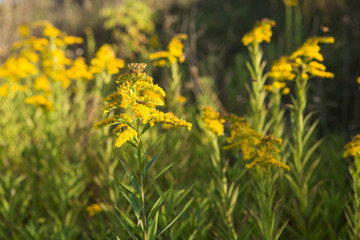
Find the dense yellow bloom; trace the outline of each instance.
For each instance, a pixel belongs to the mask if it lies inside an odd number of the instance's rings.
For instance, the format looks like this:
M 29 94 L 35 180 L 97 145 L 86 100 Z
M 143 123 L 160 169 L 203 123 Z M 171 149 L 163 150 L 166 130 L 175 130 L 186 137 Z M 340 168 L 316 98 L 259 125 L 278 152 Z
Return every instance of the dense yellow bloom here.
M 276 154 L 280 151 L 278 147 L 281 143 L 281 139 L 279 139 L 269 136 L 264 137 L 251 128 L 249 123 L 245 122 L 245 120 L 235 115 L 230 115 L 228 118 L 230 125 L 230 137 L 227 138 L 228 145 L 224 147 L 225 150 L 236 149 L 240 149 L 243 160 L 252 161 L 244 166 L 249 169 L 258 166 L 274 166 L 288 170 L 290 170 L 289 166 L 280 162 L 275 158 L 274 154 Z
M 101 46 L 99 50 L 97 52 L 95 58 L 91 59 L 90 72 L 93 74 L 101 73 L 101 72 L 105 71 L 112 75 L 117 73 L 119 72 L 119 68 L 123 68 L 125 63 L 123 59 L 116 58 L 114 50 L 112 48 L 109 44 L 104 44 L 106 45 Z
M 326 67 L 321 63 L 324 59 L 320 52 L 320 48 L 319 43 L 334 43 L 334 37 L 313 37 L 306 40 L 306 42 L 293 53 L 288 57 L 282 57 L 272 65 L 271 70 L 269 73 L 269 76 L 274 79 L 273 85 L 266 85 L 265 88 L 270 91 L 272 91 L 275 89 L 282 89 L 281 92 L 282 94 L 286 94 L 291 90 L 284 86 L 280 88 L 281 84 L 276 82 L 286 81 L 290 81 L 294 80 L 297 73 L 302 81 L 307 81 L 310 77 L 333 78 L 334 74 L 326 71 Z
M 57 37 L 61 35 L 61 31 L 53 26 L 53 25 L 49 23 L 44 26 L 44 28 L 43 35 L 47 37 Z
M 205 123 L 205 125 L 206 129 L 219 136 L 224 134 L 224 127 L 225 119 L 223 119 L 220 115 L 220 113 L 214 111 L 213 108 L 208 106 L 202 109 L 202 117 Z
M 85 59 L 81 57 L 78 58 L 74 60 L 72 65 L 66 72 L 68 77 L 72 79 L 80 79 L 91 80 L 93 77 L 92 73 L 89 71 L 88 66 L 85 62 Z
M 64 43 L 67 45 L 79 44 L 83 43 L 83 39 L 79 37 L 71 36 L 65 36 L 63 39 Z
M 169 49 L 166 51 L 162 51 L 150 54 L 149 58 L 151 59 L 149 60 L 157 60 L 153 62 L 153 65 L 158 66 L 164 66 L 168 63 L 172 64 L 178 61 L 181 63 L 185 61 L 185 57 L 183 51 L 184 46 L 181 40 L 186 40 L 188 35 L 184 34 L 176 34 L 171 40 L 167 47 Z
M 49 93 L 51 90 L 50 86 L 50 82 L 48 78 L 46 77 L 48 76 L 42 75 L 38 77 L 35 80 L 34 87 L 32 87 L 36 90 L 41 90 L 47 92 L 45 93 Z
M 121 124 L 120 127 L 125 129 L 117 132 L 117 138 L 115 142 L 115 147 L 120 147 L 126 142 L 133 139 L 134 137 L 138 136 L 138 135 L 137 131 L 133 129 L 128 127 L 129 126 L 125 124 Z
M 0 97 L 6 97 L 8 95 L 9 91 L 9 86 L 8 84 L 4 84 L 0 86 Z
M 269 165 L 284 169 L 288 171 L 291 170 L 289 166 L 277 160 L 276 159 L 274 155 L 275 154 L 279 153 L 280 151 L 278 147 L 281 143 L 281 139 L 279 139 L 269 136 L 265 136 L 267 137 L 262 138 L 258 144 L 256 146 L 256 152 L 253 157 L 253 161 L 250 163 L 245 165 L 245 167 L 249 169 L 253 168 L 258 165 L 258 166 L 262 166 L 264 167 Z
M 352 157 L 359 158 L 360 156 L 360 134 L 359 134 L 355 136 L 349 143 L 345 145 L 345 151 L 343 155 L 344 158 L 350 156 L 354 156 Z
M 91 217 L 100 212 L 104 210 L 101 207 L 98 203 L 93 203 L 95 204 L 92 204 L 87 207 L 86 206 L 86 211 L 90 217 Z
M 171 113 L 165 113 L 155 109 L 155 107 L 164 105 L 163 98 L 165 97 L 165 93 L 161 87 L 153 83 L 153 79 L 144 72 L 146 64 L 134 64 L 129 64 L 130 72 L 123 74 L 118 78 L 116 91 L 105 99 L 107 104 L 103 109 L 105 113 L 117 108 L 130 109 L 137 121 L 133 121 L 129 115 L 125 114 L 116 115 L 106 119 L 96 124 L 94 128 L 98 128 L 110 125 L 119 124 L 114 130 L 118 137 L 114 146 L 119 147 L 139 134 L 135 129 L 138 129 L 131 123 L 137 123 L 148 124 L 152 126 L 156 123 L 161 123 L 174 126 L 185 127 L 189 130 L 191 130 L 192 125 L 184 120 L 177 117 Z
M 29 28 L 25 25 L 23 24 L 19 26 L 18 31 L 20 35 L 20 36 L 25 37 L 29 36 L 30 32 Z
M 239 117 L 235 115 L 229 115 L 230 131 L 230 136 L 226 140 L 229 145 L 225 146 L 223 150 L 228 150 L 238 148 L 240 148 L 242 155 L 244 160 L 250 160 L 253 156 L 256 150 L 255 146 L 260 142 L 260 138 L 263 136 L 255 131 L 256 130 L 251 129 L 250 124 L 244 121 L 244 119 Z
M 1 67 L 0 65 L 0 77 L 6 77 L 11 78 L 16 81 L 19 79 L 23 78 L 27 78 L 27 77 L 36 75 L 38 72 L 38 70 L 36 66 L 26 58 L 25 57 L 17 56 L 10 56 L 5 62 Z
M 284 5 L 289 7 L 298 6 L 299 5 L 299 1 L 297 0 L 283 0 Z
M 269 76 L 275 80 L 278 81 L 282 81 L 287 80 L 289 81 L 294 79 L 295 77 L 294 71 L 293 68 L 293 64 L 289 59 L 289 58 L 285 56 L 281 56 L 280 59 L 274 62 L 269 73 Z
M 275 26 L 275 21 L 265 18 L 260 21 L 257 22 L 252 30 L 244 35 L 242 39 L 243 44 L 246 46 L 252 44 L 253 42 L 260 43 L 264 41 L 269 42 L 271 41 L 272 32 L 271 28 Z
M 25 99 L 25 103 L 30 104 L 36 105 L 45 109 L 49 111 L 52 111 L 53 109 L 53 103 L 49 100 L 45 98 L 45 97 L 41 95 L 39 95 L 35 96 L 29 97 Z

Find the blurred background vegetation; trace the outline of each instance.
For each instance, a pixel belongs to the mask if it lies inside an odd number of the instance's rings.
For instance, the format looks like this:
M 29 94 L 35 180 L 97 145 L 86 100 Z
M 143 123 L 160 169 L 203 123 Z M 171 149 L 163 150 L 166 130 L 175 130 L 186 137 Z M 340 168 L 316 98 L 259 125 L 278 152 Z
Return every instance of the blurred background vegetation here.
M 117 49 L 119 57 L 131 62 L 146 61 L 149 53 L 162 48 L 175 33 L 186 33 L 190 38 L 185 42 L 187 59 L 185 68 L 187 87 L 193 90 L 196 86 L 195 78 L 199 76 L 213 78 L 216 85 L 214 89 L 228 111 L 241 112 L 246 111 L 247 95 L 242 85 L 250 78 L 244 64 L 247 59 L 246 49 L 240 42 L 241 37 L 250 30 L 255 21 L 266 17 L 277 21 L 272 42 L 265 47 L 265 59 L 273 60 L 296 49 L 307 37 L 317 35 L 331 35 L 335 37 L 336 44 L 324 48 L 326 63 L 329 70 L 335 73 L 335 79 L 319 79 L 313 84 L 310 97 L 312 109 L 320 109 L 321 123 L 320 131 L 325 134 L 341 134 L 352 135 L 359 130 L 360 110 L 359 93 L 355 79 L 360 75 L 360 2 L 356 0 L 300 0 L 300 7 L 293 12 L 293 22 L 292 29 L 286 29 L 290 19 L 282 0 L 245 0 L 241 1 L 231 0 L 218 1 L 214 0 L 145 0 L 141 1 L 119 0 L 58 0 L 54 1 L 40 0 L 35 1 L 5 0 L 0 4 L 0 46 L 2 50 L 1 60 L 8 56 L 11 44 L 19 38 L 17 31 L 18 25 L 36 20 L 48 19 L 54 26 L 71 35 L 86 37 L 84 29 L 89 26 L 94 33 L 97 47 L 104 43 L 112 43 Z M 287 34 L 295 38 L 287 40 Z

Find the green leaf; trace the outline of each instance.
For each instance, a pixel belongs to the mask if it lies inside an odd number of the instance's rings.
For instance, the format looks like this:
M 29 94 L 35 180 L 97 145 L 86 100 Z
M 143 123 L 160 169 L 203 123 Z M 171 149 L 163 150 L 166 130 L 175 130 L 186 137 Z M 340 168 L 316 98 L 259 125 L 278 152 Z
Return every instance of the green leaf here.
M 156 235 L 157 238 L 159 236 L 168 229 L 171 225 L 175 223 L 178 218 L 183 214 L 186 209 L 190 206 L 194 199 L 193 198 L 189 200 L 188 203 L 187 203 L 179 214 L 179 215 L 174 218 L 172 222 L 171 222 L 159 232 Z
M 139 229 L 138 228 L 133 221 L 129 218 L 121 211 L 116 207 L 117 212 L 120 213 L 120 217 L 115 211 L 116 216 L 122 225 L 126 230 L 132 238 L 132 239 L 137 240 L 137 238 L 134 234 L 133 232 L 134 232 L 138 233 L 142 231 Z M 131 230 L 130 228 L 131 226 Z
M 120 160 L 120 162 L 122 165 L 125 171 L 133 185 L 138 193 L 141 194 L 141 193 L 138 181 L 137 180 L 134 176 L 129 170 L 124 162 Z
M 174 162 L 170 164 L 163 169 L 162 170 L 162 171 L 155 176 L 153 180 L 153 182 L 165 172 L 176 163 Z
M 140 136 L 146 132 L 149 128 L 150 126 L 150 122 L 148 122 L 144 127 L 140 135 Z
M 155 156 L 147 165 L 143 174 L 143 177 L 144 179 L 148 171 L 153 164 L 156 160 L 158 158 L 159 154 Z
M 147 231 L 148 235 L 147 235 L 149 240 L 154 240 L 156 237 L 157 228 L 158 224 L 158 219 L 159 213 L 157 210 L 157 212 L 154 219 L 151 221 L 150 222 L 149 227 Z
M 167 195 L 172 189 L 170 189 L 165 192 L 161 194 L 161 195 L 155 203 L 149 213 L 148 218 L 151 219 L 152 219 L 153 215 L 157 212 L 158 212 L 159 207 L 161 206 Z

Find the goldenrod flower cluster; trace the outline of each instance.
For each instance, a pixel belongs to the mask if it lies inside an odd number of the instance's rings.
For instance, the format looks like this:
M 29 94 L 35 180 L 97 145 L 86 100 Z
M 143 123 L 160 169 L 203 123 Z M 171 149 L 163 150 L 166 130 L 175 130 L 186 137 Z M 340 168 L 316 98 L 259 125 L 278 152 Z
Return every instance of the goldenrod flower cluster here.
M 286 83 L 283 81 L 290 81 L 294 79 L 296 75 L 295 74 L 293 68 L 293 64 L 289 59 L 288 57 L 284 56 L 279 59 L 279 60 L 275 61 L 271 68 L 271 70 L 268 75 L 275 80 L 273 82 L 271 85 L 266 85 L 263 87 L 267 90 L 272 92 L 277 91 L 281 91 L 281 93 L 285 95 L 289 93 L 290 89 L 286 87 Z
M 265 18 L 260 21 L 258 21 L 252 30 L 244 35 L 242 39 L 242 43 L 246 46 L 247 46 L 255 42 L 260 43 L 264 41 L 269 42 L 271 41 L 272 34 L 272 30 L 271 28 L 275 26 L 275 21 Z
M 281 140 L 270 136 L 263 136 L 251 128 L 249 123 L 247 123 L 244 119 L 239 117 L 235 115 L 230 115 L 228 119 L 230 126 L 230 137 L 227 138 L 228 145 L 223 148 L 225 150 L 236 149 L 240 149 L 243 160 L 252 161 L 244 166 L 249 169 L 256 167 L 257 166 L 274 166 L 288 170 L 290 170 L 289 166 L 277 160 L 274 155 L 280 151 L 278 147 L 281 143 Z
M 123 68 L 125 65 L 124 60 L 117 58 L 116 59 L 115 53 L 111 46 L 108 44 L 103 44 L 97 52 L 95 57 L 91 61 L 90 71 L 93 75 L 94 74 L 100 73 L 105 71 L 111 75 L 115 74 L 119 72 L 119 68 Z
M 320 48 L 319 43 L 334 43 L 334 37 L 314 37 L 313 38 L 309 38 L 306 42 L 293 53 L 291 54 L 290 59 L 295 63 L 295 67 L 298 71 L 302 71 L 301 77 L 304 81 L 311 77 L 333 78 L 334 74 L 326 71 L 326 67 L 321 63 L 324 59 L 320 52 Z
M 52 101 L 48 100 L 48 99 L 41 95 L 37 95 L 35 96 L 29 97 L 25 99 L 25 103 L 32 104 L 36 105 L 45 109 L 49 111 L 52 111 L 53 109 L 53 105 Z
M 219 136 L 224 134 L 224 127 L 225 119 L 220 116 L 220 113 L 214 111 L 213 108 L 208 106 L 202 109 L 202 117 L 205 123 L 205 125 L 206 129 Z
M 153 79 L 144 72 L 146 64 L 140 64 L 134 63 L 129 65 L 130 72 L 123 74 L 118 78 L 116 91 L 105 99 L 107 104 L 103 109 L 105 113 L 118 108 L 131 110 L 131 115 L 126 113 L 115 115 L 104 120 L 95 125 L 96 128 L 117 124 L 118 126 L 114 129 L 114 133 L 117 134 L 117 139 L 115 143 L 116 148 L 122 146 L 124 143 L 133 139 L 139 135 L 138 128 L 138 123 L 147 124 L 152 126 L 156 123 L 162 123 L 174 126 L 185 127 L 189 130 L 191 130 L 192 124 L 180 119 L 171 113 L 165 113 L 155 109 L 155 107 L 164 105 L 164 101 L 165 93 L 161 87 L 153 83 Z
M 250 163 L 245 165 L 245 167 L 249 169 L 253 168 L 258 165 L 261 166 L 265 167 L 271 165 L 269 166 L 274 166 L 280 168 L 282 168 L 288 171 L 290 171 L 290 167 L 287 165 L 277 160 L 274 156 L 274 154 L 276 154 L 280 152 L 279 148 L 278 147 L 281 143 L 281 139 L 278 139 L 271 136 L 266 136 L 262 138 L 261 138 L 259 143 L 255 146 L 256 150 L 256 151 L 253 156 L 253 161 Z
M 285 81 L 291 81 L 295 79 L 298 74 L 301 80 L 305 81 L 312 77 L 333 78 L 334 74 L 326 71 L 326 67 L 321 63 L 324 59 L 320 52 L 320 48 L 319 43 L 334 43 L 334 37 L 314 37 L 309 39 L 293 53 L 289 57 L 285 56 L 281 57 L 279 60 L 275 61 L 271 68 L 269 75 L 274 80 L 272 85 L 266 85 L 265 88 L 270 91 L 274 91 L 276 89 L 282 89 L 282 94 L 287 94 L 290 90 L 286 86 Z
M 82 38 L 67 35 L 56 28 L 48 21 L 40 21 L 27 25 L 23 25 L 19 27 L 19 33 L 22 38 L 21 41 L 15 42 L 12 47 L 13 54 L 8 58 L 0 68 L 0 96 L 4 97 L 16 94 L 16 90 L 21 91 L 26 88 L 28 97 L 25 101 L 25 103 L 37 105 L 45 109 L 49 110 L 53 109 L 51 101 L 55 82 L 60 82 L 64 90 L 68 87 L 72 80 L 84 80 L 88 81 L 93 79 L 93 74 L 104 72 L 111 74 L 118 73 L 119 69 L 124 67 L 124 61 L 115 57 L 114 52 L 108 44 L 101 47 L 92 61 L 90 66 L 87 65 L 85 59 L 81 57 L 70 59 L 66 53 L 68 45 L 79 44 L 83 42 Z M 33 32 L 42 32 L 39 37 L 30 35 Z
M 292 7 L 300 5 L 299 4 L 299 0 L 283 0 L 284 5 L 288 7 Z
M 91 217 L 100 212 L 104 210 L 101 207 L 98 203 L 93 203 L 95 204 L 92 204 L 87 207 L 86 206 L 86 211 L 90 217 Z
M 360 134 L 357 134 L 352 140 L 352 141 L 345 145 L 345 151 L 343 155 L 344 158 L 350 156 L 354 156 L 352 157 L 359 158 L 360 156 Z
M 169 63 L 171 64 L 177 62 L 181 63 L 185 61 L 185 57 L 183 51 L 184 46 L 181 40 L 186 40 L 188 35 L 184 34 L 178 34 L 173 37 L 168 45 L 168 50 L 166 51 L 162 51 L 150 54 L 149 58 L 151 59 L 149 60 L 157 60 L 153 62 L 153 65 L 158 66 L 164 66 Z

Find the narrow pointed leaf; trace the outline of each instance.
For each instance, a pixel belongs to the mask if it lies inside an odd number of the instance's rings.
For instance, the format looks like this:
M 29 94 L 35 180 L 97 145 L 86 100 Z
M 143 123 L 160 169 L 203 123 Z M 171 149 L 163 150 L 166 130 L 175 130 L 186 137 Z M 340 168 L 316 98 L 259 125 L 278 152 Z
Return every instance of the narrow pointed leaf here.
M 164 228 L 159 232 L 156 235 L 157 238 L 159 236 L 164 232 L 171 226 L 173 225 L 171 224 L 174 224 L 179 217 L 184 213 L 186 209 L 190 206 L 194 199 L 192 199 L 187 202 L 189 203 L 187 203 L 179 214 L 179 215 L 174 218 L 172 222 L 171 222 Z
M 155 156 L 147 165 L 143 174 L 143 179 L 145 177 L 148 171 L 153 164 L 156 160 L 158 158 L 159 154 Z

